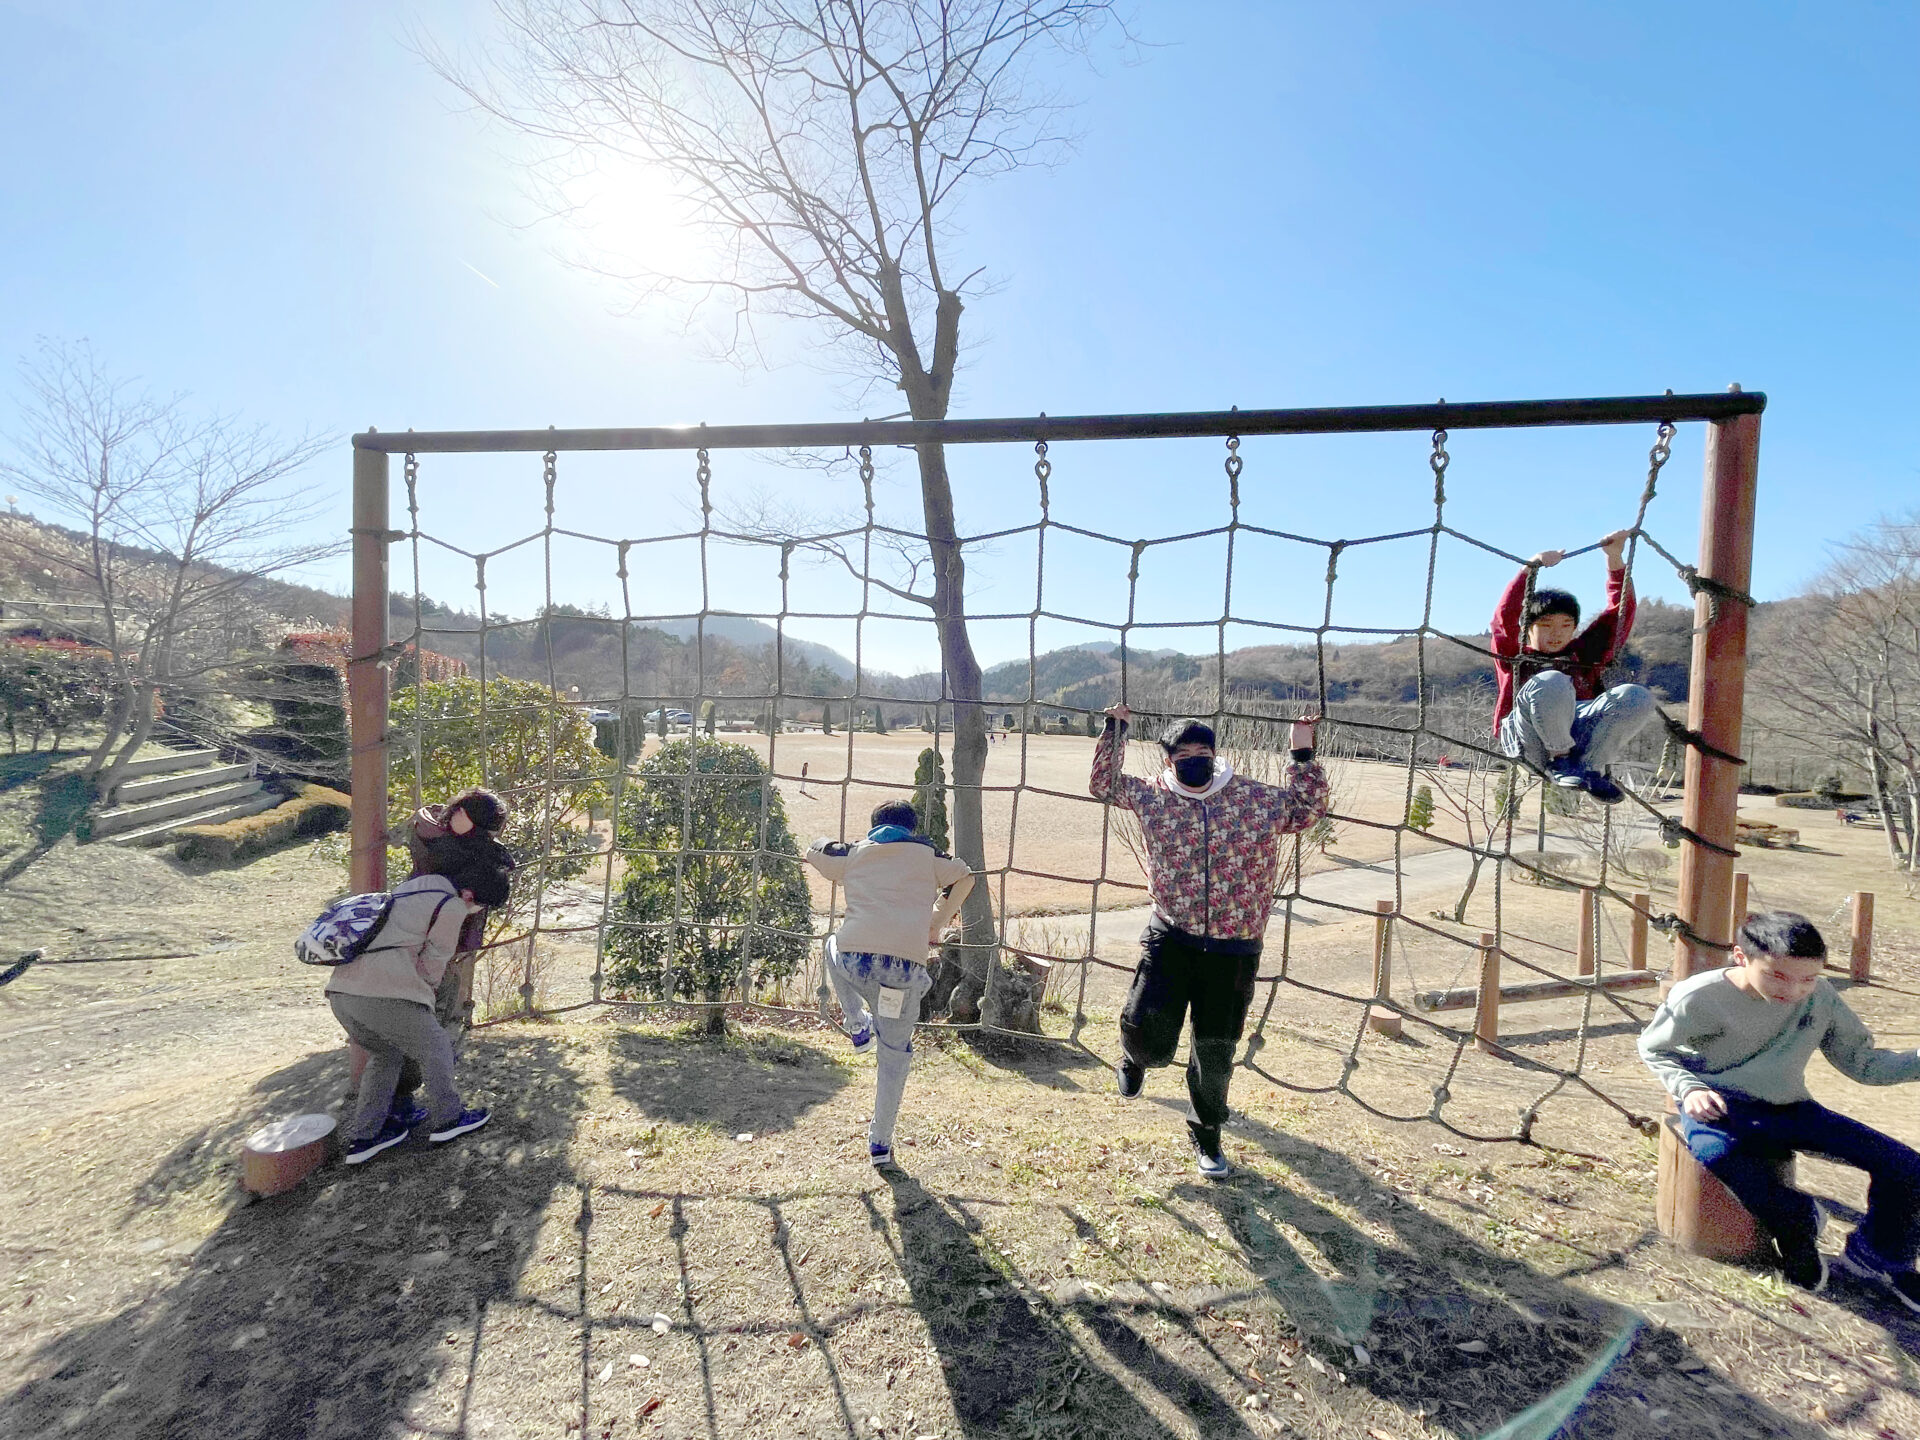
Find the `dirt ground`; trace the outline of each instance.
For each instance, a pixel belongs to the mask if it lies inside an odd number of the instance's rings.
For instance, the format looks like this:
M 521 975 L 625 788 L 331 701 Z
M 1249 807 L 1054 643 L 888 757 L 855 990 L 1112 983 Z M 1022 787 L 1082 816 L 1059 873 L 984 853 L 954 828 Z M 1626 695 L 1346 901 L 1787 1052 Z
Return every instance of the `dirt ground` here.
M 488 1027 L 469 1039 L 462 1081 L 495 1122 L 452 1147 L 404 1146 L 355 1171 L 331 1165 L 285 1196 L 249 1204 L 235 1186 L 238 1141 L 267 1118 L 339 1105 L 345 1069 L 316 975 L 291 961 L 290 934 L 339 884 L 338 868 L 302 849 L 200 876 L 159 855 L 34 837 L 58 828 L 58 774 L 0 788 L 0 936 L 51 957 L 0 989 L 7 1283 L 0 1295 L 0 1434 L 11 1436 L 639 1436 L 1480 1437 L 1570 1383 L 1617 1341 L 1624 1349 L 1563 1433 L 1577 1437 L 1920 1435 L 1920 1324 L 1853 1283 L 1808 1298 L 1765 1273 L 1678 1255 L 1651 1231 L 1654 1147 L 1612 1107 L 1568 1086 L 1542 1106 L 1531 1146 L 1500 1138 L 1572 1062 L 1626 1110 L 1650 1113 L 1658 1099 L 1631 1052 L 1645 991 L 1582 1027 L 1574 1001 L 1512 1008 L 1501 1035 L 1527 1065 L 1457 1050 L 1472 1012 L 1439 1012 L 1395 1041 L 1369 1036 L 1339 1094 L 1359 1010 L 1347 999 L 1370 976 L 1372 921 L 1330 918 L 1295 932 L 1226 1142 L 1239 1176 L 1211 1186 L 1192 1171 L 1178 1070 L 1155 1072 L 1142 1102 L 1119 1102 L 1106 1070 L 1123 972 L 1090 968 L 1079 1049 L 1069 1012 L 1046 1015 L 1057 1042 L 1011 1046 L 932 1032 L 921 1042 L 898 1137 L 905 1174 L 878 1176 L 863 1160 L 873 1064 L 813 1022 L 746 1018 L 724 1042 L 618 1007 Z M 1887 875 L 1882 837 L 1800 811 L 1801 849 L 1743 853 L 1755 903 L 1803 908 L 1839 939 L 1848 892 L 1878 891 L 1877 982 L 1847 995 L 1888 1046 L 1920 1040 L 1920 909 Z M 1504 884 L 1503 918 L 1543 963 L 1569 968 L 1572 894 Z M 1914 1088 L 1866 1092 L 1815 1063 L 1819 1096 L 1920 1144 Z M 1463 947 L 1421 935 L 1396 948 L 1396 998 L 1450 982 Z M 1865 1197 L 1852 1174 L 1807 1161 L 1803 1181 L 1853 1215 Z M 1424 1116 L 1444 1079 L 1450 1128 L 1371 1115 Z M 1124 965 L 1132 936 L 1117 931 L 1096 952 Z M 1452 899 L 1445 889 L 1406 897 L 1410 916 Z M 1486 924 L 1490 888 L 1461 928 Z

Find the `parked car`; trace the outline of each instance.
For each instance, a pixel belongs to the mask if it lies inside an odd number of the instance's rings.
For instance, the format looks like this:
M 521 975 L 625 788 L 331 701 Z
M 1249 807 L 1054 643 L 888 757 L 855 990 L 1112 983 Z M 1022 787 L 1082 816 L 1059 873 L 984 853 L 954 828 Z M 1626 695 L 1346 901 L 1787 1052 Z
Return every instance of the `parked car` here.
M 682 709 L 667 708 L 664 712 L 665 721 L 670 726 L 684 726 L 691 727 L 694 723 L 694 715 Z M 658 724 L 662 717 L 662 710 L 656 710 L 645 715 L 645 722 L 651 725 Z

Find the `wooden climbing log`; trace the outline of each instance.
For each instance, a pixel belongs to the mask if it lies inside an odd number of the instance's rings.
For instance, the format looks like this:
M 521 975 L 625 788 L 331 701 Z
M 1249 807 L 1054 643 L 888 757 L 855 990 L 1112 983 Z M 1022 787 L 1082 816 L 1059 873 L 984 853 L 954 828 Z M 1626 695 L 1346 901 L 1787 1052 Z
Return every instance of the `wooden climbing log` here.
M 1575 996 L 1596 989 L 1611 991 L 1639 988 L 1656 984 L 1659 977 L 1653 972 L 1622 971 L 1595 979 L 1552 979 L 1498 987 L 1498 997 L 1494 1007 L 1496 1015 L 1499 1004 L 1513 1004 Z M 1447 1011 L 1474 1008 L 1485 1014 L 1482 987 L 1476 986 L 1417 992 L 1413 998 L 1415 1007 L 1423 1012 Z M 1476 1023 L 1476 1036 L 1482 1033 Z
M 1651 907 L 1651 894 L 1636 891 L 1631 897 L 1631 908 L 1629 935 L 1629 968 L 1634 971 L 1643 971 L 1647 968 L 1648 958 L 1649 918 Z
M 1750 878 L 1747 872 L 1735 872 L 1732 878 L 1732 892 L 1729 913 L 1729 935 L 1737 941 L 1739 930 L 1748 915 Z
M 1693 1157 L 1681 1137 L 1679 1115 L 1665 1115 L 1659 1138 L 1656 1224 L 1661 1234 L 1689 1253 L 1718 1260 L 1771 1262 L 1773 1253 L 1769 1235 L 1724 1185 Z M 1794 1160 L 1775 1162 L 1776 1171 L 1785 1183 L 1793 1183 Z

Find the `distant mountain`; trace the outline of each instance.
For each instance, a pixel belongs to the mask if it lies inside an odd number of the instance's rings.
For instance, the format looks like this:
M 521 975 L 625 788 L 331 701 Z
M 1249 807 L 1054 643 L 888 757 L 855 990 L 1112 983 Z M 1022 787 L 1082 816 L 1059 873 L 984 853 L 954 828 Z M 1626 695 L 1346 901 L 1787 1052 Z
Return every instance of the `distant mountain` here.
M 742 648 L 774 645 L 777 634 L 774 626 L 756 618 L 710 612 L 705 619 L 704 634 L 720 638 Z M 813 666 L 823 666 L 843 680 L 852 680 L 855 668 L 851 660 L 827 645 L 804 640 L 787 632 L 782 639 L 783 652 L 790 663 L 797 659 Z M 651 621 L 650 627 L 684 642 L 691 642 L 701 630 L 694 620 L 679 621 Z

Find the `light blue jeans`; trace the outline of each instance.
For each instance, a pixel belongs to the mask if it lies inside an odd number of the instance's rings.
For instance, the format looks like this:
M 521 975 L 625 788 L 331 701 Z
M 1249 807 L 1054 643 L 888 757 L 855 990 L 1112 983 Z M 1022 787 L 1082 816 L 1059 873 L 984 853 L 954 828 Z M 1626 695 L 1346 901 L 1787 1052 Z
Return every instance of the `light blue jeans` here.
M 826 971 L 850 1029 L 855 1033 L 869 1026 L 877 1033 L 878 1045 L 876 1092 L 869 1138 L 870 1146 L 891 1147 L 891 1138 L 912 1058 L 912 1039 L 921 1004 L 933 981 L 925 964 L 900 957 L 862 952 L 841 952 L 835 939 L 828 939 Z M 898 996 L 897 1018 L 888 1018 L 882 1011 L 896 1008 L 892 1002 Z
M 1568 754 L 1585 768 L 1603 772 L 1631 739 L 1657 718 L 1657 702 L 1651 691 L 1638 684 L 1618 685 L 1589 701 L 1578 701 L 1572 679 L 1557 671 L 1543 671 L 1520 688 L 1512 710 L 1502 721 L 1499 738 L 1504 753 L 1545 771 L 1553 754 Z

